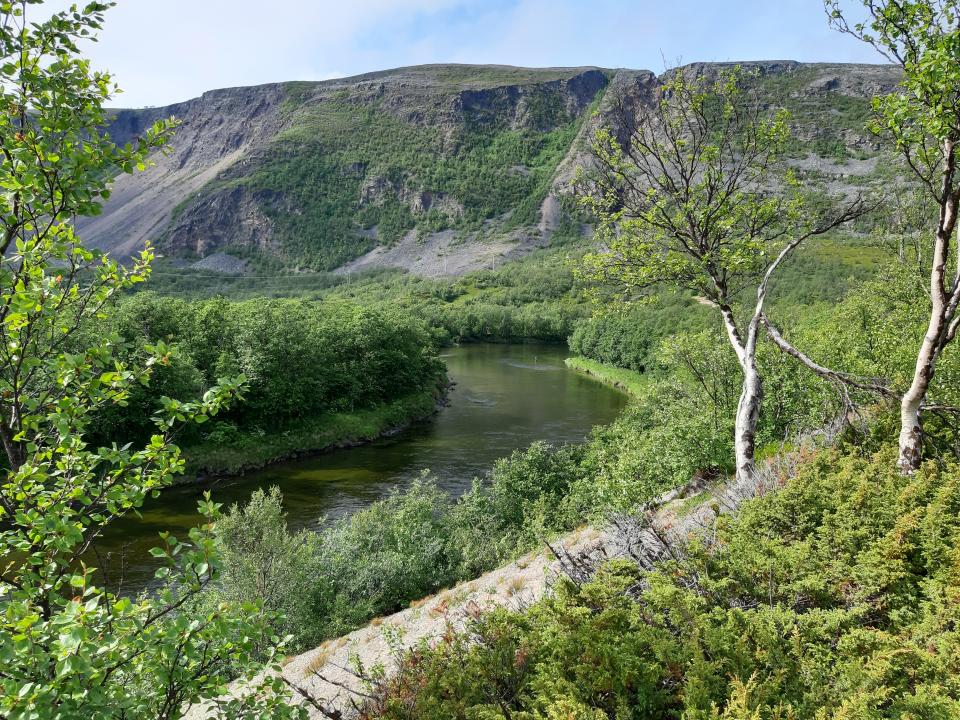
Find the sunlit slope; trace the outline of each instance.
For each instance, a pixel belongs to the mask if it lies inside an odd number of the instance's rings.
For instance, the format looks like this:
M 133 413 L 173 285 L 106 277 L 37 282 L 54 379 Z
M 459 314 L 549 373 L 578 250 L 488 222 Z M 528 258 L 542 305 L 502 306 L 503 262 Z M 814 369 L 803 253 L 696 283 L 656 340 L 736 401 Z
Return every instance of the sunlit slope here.
M 596 123 L 614 121 L 614 99 L 622 96 L 635 106 L 648 102 L 657 79 L 651 72 L 589 68 L 531 69 L 495 66 L 434 65 L 398 69 L 339 80 L 216 90 L 188 102 L 164 108 L 119 111 L 109 131 L 119 143 L 132 140 L 155 118 L 175 115 L 183 121 L 169 155 L 156 157 L 156 166 L 144 174 L 120 178 L 102 216 L 80 222 L 87 239 L 115 252 L 128 255 L 150 239 L 168 256 L 196 259 L 228 253 L 261 268 L 333 269 L 355 259 L 357 267 L 395 265 L 433 276 L 479 268 L 581 232 L 562 199 Z M 864 128 L 872 95 L 890 90 L 898 76 L 884 66 L 818 65 L 772 62 L 747 64 L 763 98 L 792 110 L 795 135 L 790 161 L 801 172 L 834 190 L 883 181 L 887 165 L 878 161 L 878 145 Z

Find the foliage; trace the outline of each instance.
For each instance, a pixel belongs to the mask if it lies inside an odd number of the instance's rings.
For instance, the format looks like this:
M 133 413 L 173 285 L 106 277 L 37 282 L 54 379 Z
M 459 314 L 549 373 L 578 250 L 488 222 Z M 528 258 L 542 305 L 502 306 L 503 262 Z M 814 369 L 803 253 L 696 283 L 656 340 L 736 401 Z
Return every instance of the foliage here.
M 541 250 L 493 269 L 475 271 L 456 278 L 429 279 L 398 271 L 382 271 L 344 275 L 295 274 L 260 277 L 224 276 L 211 279 L 209 275 L 163 269 L 153 275 L 150 286 L 155 293 L 188 298 L 203 298 L 221 294 L 232 299 L 263 297 L 293 297 L 316 300 L 342 300 L 366 306 L 387 304 L 423 320 L 439 343 L 531 339 L 564 343 L 572 334 L 573 350 L 608 363 L 623 363 L 628 367 L 646 366 L 659 341 L 679 330 L 696 330 L 710 326 L 708 308 L 683 295 L 663 291 L 644 303 L 634 303 L 624 310 L 596 313 L 573 279 L 571 265 L 586 251 L 580 244 L 562 248 Z M 790 315 L 802 312 L 802 306 L 840 299 L 849 288 L 876 273 L 879 266 L 895 257 L 890 246 L 873 238 L 833 235 L 811 242 L 782 267 L 780 279 L 771 290 L 770 304 L 779 314 Z M 647 350 L 638 356 L 628 345 Z M 621 332 L 631 343 L 615 338 Z
M 399 492 L 352 515 L 349 519 L 335 522 L 320 533 L 317 561 L 320 571 L 314 585 L 312 599 L 315 622 L 322 625 L 324 637 L 341 635 L 365 623 L 372 617 L 396 610 L 412 600 L 422 597 L 454 580 L 447 543 L 446 512 L 451 499 L 431 482 L 417 481 L 404 493 Z
M 960 499 L 957 468 L 927 466 L 910 480 L 897 475 L 889 448 L 868 459 L 826 451 L 809 460 L 783 490 L 747 503 L 736 518 L 716 518 L 716 539 L 681 542 L 646 576 L 628 560 L 614 561 L 600 568 L 587 584 L 562 584 L 558 593 L 526 611 L 498 610 L 475 621 L 468 634 L 450 636 L 435 647 L 419 646 L 408 655 L 397 672 L 379 682 L 363 717 L 390 718 L 505 717 L 754 718 L 950 718 L 960 712 L 958 668 L 956 548 L 960 533 L 957 515 Z
M 686 329 L 699 329 L 710 325 L 708 309 L 687 298 L 673 293 L 664 292 L 647 302 L 599 308 L 590 321 L 578 323 L 569 339 L 569 346 L 572 352 L 606 364 L 642 372 L 655 369 L 655 358 L 660 341 Z
M 137 439 L 149 431 L 149 418 L 156 405 L 159 391 L 175 398 L 203 392 L 224 374 L 243 373 L 247 379 L 246 396 L 207 431 L 183 438 L 189 447 L 209 439 L 227 447 L 244 443 L 261 428 L 303 428 L 341 413 L 362 413 L 400 402 L 407 397 L 436 391 L 443 372 L 430 337 L 420 323 L 393 309 L 336 302 L 319 303 L 291 300 L 231 302 L 221 299 L 193 302 L 141 293 L 124 298 L 105 319 L 87 331 L 92 335 L 116 333 L 133 356 L 142 344 L 161 342 L 177 345 L 182 357 L 158 374 L 159 386 L 136 391 L 123 408 L 113 408 L 102 415 L 99 425 L 100 438 Z M 323 432 L 322 427 L 303 433 L 309 435 Z M 223 433 L 229 426 L 234 425 L 236 432 Z M 326 444 L 346 438 L 334 437 Z
M 318 533 L 287 534 L 278 492 L 257 492 L 247 506 L 232 508 L 225 522 L 217 526 L 218 538 L 229 561 L 219 592 L 223 597 L 256 600 L 285 619 L 275 619 L 275 630 L 294 634 L 294 645 L 301 648 L 349 632 L 377 616 L 399 610 L 408 603 L 456 582 L 469 579 L 537 546 L 543 538 L 573 527 L 580 518 L 573 511 L 559 513 L 578 470 L 582 450 L 573 445 L 555 449 L 541 442 L 498 462 L 486 482 L 477 481 L 471 490 L 457 500 L 439 489 L 428 476 L 351 515 L 324 523 Z
M 922 280 L 907 266 L 896 263 L 885 266 L 875 277 L 854 288 L 841 302 L 832 307 L 820 307 L 797 319 L 793 328 L 798 341 L 824 363 L 861 376 L 887 378 L 894 390 L 902 392 L 910 386 L 916 362 L 916 350 L 925 332 L 929 316 L 926 301 L 928 297 Z M 949 347 L 938 360 L 937 371 L 930 388 L 930 397 L 937 403 L 955 405 L 959 402 L 960 381 L 957 350 Z
M 227 556 L 239 559 L 227 572 L 244 576 L 224 583 L 262 600 L 275 611 L 293 613 L 284 596 L 310 597 L 305 611 L 296 599 L 296 621 L 277 628 L 294 633 L 299 647 L 350 631 L 378 615 L 394 612 L 413 600 L 460 581 L 470 579 L 540 545 L 542 541 L 587 521 L 603 522 L 611 513 L 631 512 L 655 496 L 698 475 L 711 476 L 728 470 L 732 463 L 729 435 L 739 386 L 732 372 L 736 360 L 714 332 L 682 336 L 663 342 L 655 363 L 664 375 L 637 384 L 638 396 L 612 425 L 595 429 L 586 444 L 553 446 L 538 442 L 497 462 L 488 476 L 456 500 L 439 491 L 430 480 L 422 480 L 356 513 L 323 526 L 315 542 L 260 527 L 261 503 L 272 502 L 271 522 L 283 524 L 278 498 L 257 496 L 247 510 L 234 509 Z M 782 389 L 782 395 L 770 404 L 770 419 L 760 430 L 764 443 L 777 443 L 789 434 L 823 422 L 813 399 L 824 395 L 799 381 L 808 379 L 777 353 L 770 353 L 770 374 Z M 302 590 L 256 592 L 259 576 L 242 557 L 261 538 L 283 538 L 284 551 L 269 551 L 271 557 L 303 555 L 304 571 L 291 572 L 290 579 L 305 578 Z M 245 523 L 247 512 L 255 519 Z
M 625 383 L 635 399 L 610 426 L 596 428 L 588 445 L 580 482 L 573 487 L 578 507 L 586 508 L 588 515 L 601 519 L 608 512 L 629 512 L 660 491 L 688 483 L 694 477 L 719 475 L 731 471 L 733 458 L 730 440 L 740 389 L 736 359 L 717 329 L 677 334 L 661 341 L 651 359 L 652 369 L 640 378 L 621 378 L 624 371 L 587 360 L 586 372 L 616 384 Z M 809 375 L 770 344 L 762 344 L 758 352 L 758 365 L 775 392 L 768 398 L 757 429 L 757 441 L 760 448 L 777 448 L 810 430 L 817 429 L 834 421 L 843 409 L 833 388 Z M 810 332 L 823 334 L 823 325 Z M 581 360 L 575 358 L 572 364 L 576 368 Z
M 276 631 L 296 637 L 312 624 L 310 599 L 317 566 L 312 550 L 316 547 L 316 534 L 305 530 L 291 535 L 287 529 L 279 489 L 274 487 L 267 492 L 257 489 L 244 507 L 234 506 L 218 520 L 215 531 L 224 569 L 217 586 L 215 597 L 221 601 L 245 604 L 256 598 L 261 607 L 272 613 Z
M 611 284 L 615 293 L 627 297 L 667 284 L 687 289 L 724 306 L 743 279 L 760 274 L 783 244 L 784 228 L 799 217 L 798 199 L 761 190 L 773 183 L 790 185 L 791 177 L 778 168 L 789 133 L 784 112 L 768 115 L 754 96 L 745 93 L 737 72 L 721 73 L 716 79 L 678 70 L 659 87 L 651 108 L 633 112 L 621 98 L 616 120 L 622 128 L 601 127 L 592 146 L 598 169 L 582 173 L 582 202 L 599 220 L 598 237 L 604 249 L 586 256 L 581 271 L 586 280 Z
M 730 442 L 738 385 L 735 375 L 716 375 L 719 381 L 734 391 L 732 407 L 728 397 L 713 399 L 698 383 L 681 376 L 680 367 L 674 367 L 670 374 L 644 384 L 639 393 L 618 419 L 609 425 L 595 429 L 588 444 L 582 470 L 573 490 L 573 502 L 592 518 L 601 522 L 610 513 L 631 511 L 662 491 L 685 484 L 697 475 L 711 475 L 729 470 L 733 461 Z M 715 352 L 702 360 L 712 373 L 729 371 L 729 353 Z M 724 349 L 712 339 L 712 348 Z
M 807 239 L 819 236 L 865 213 L 859 196 L 836 214 L 821 220 L 811 208 L 794 175 L 782 166 L 788 132 L 784 111 L 772 112 L 754 95 L 744 92 L 737 69 L 710 77 L 702 71 L 678 69 L 657 87 L 651 107 L 636 107 L 619 97 L 616 127 L 600 127 L 593 144 L 594 170 L 582 173 L 582 203 L 597 216 L 600 250 L 585 256 L 579 270 L 598 298 L 607 294 L 627 300 L 668 287 L 690 291 L 717 311 L 742 371 L 742 386 L 733 429 L 737 477 L 745 480 L 754 473 L 757 430 L 763 395 L 763 377 L 756 362 L 760 325 L 774 333 L 764 313 L 769 285 L 780 265 Z M 735 303 L 747 287 L 756 294 L 751 313 L 736 312 Z
M 163 397 L 152 415 L 153 431 L 145 444 L 92 444 L 93 429 L 102 408 L 127 402 L 133 388 L 148 383 L 155 369 L 169 364 L 175 355 L 161 341 L 145 348 L 142 362 L 128 364 L 115 353 L 117 342 L 108 333 L 80 343 L 79 328 L 100 314 L 112 296 L 147 278 L 152 254 L 147 248 L 127 269 L 84 247 L 73 233 L 72 218 L 97 213 L 113 174 L 144 168 L 149 153 L 167 141 L 171 123 L 158 123 L 136 144 L 119 149 L 100 133 L 105 119 L 103 107 L 113 89 L 109 75 L 94 73 L 78 55 L 76 43 L 97 33 L 109 4 L 93 2 L 34 22 L 34 0 L 0 3 L 0 105 L 0 151 L 3 155 L 0 208 L 0 431 L 6 463 L 0 487 L 0 716 L 14 720 L 69 718 L 176 718 L 186 704 L 209 701 L 211 716 L 232 718 L 291 717 L 299 713 L 285 707 L 279 681 L 251 682 L 252 696 L 220 699 L 227 681 L 237 676 L 249 680 L 265 666 L 252 654 L 256 644 L 271 667 L 279 644 L 251 604 L 203 605 L 202 591 L 220 569 L 211 531 L 218 509 L 207 497 L 199 506 L 205 522 L 184 541 L 166 534 L 154 554 L 166 562 L 157 575 L 163 585 L 154 596 L 121 598 L 102 588 L 88 554 L 107 525 L 140 507 L 146 497 L 168 484 L 183 465 L 173 438 L 182 425 L 207 421 L 239 393 L 242 377 L 221 380 L 194 403 Z

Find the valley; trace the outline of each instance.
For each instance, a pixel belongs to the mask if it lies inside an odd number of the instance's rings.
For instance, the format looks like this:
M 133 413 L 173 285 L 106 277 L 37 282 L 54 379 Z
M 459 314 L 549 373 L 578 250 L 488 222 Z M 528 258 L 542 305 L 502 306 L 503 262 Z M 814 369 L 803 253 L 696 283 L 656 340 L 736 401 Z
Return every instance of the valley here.
M 625 404 L 627 398 L 565 368 L 563 348 L 555 345 L 475 345 L 449 349 L 441 353 L 454 388 L 438 414 L 398 433 L 360 447 L 334 450 L 312 457 L 283 462 L 242 476 L 222 477 L 204 486 L 211 487 L 219 503 L 244 505 L 255 489 L 281 488 L 290 530 L 315 529 L 318 524 L 344 517 L 407 487 L 425 472 L 430 472 L 443 492 L 458 496 L 468 491 L 476 478 L 483 478 L 496 461 L 547 437 L 552 442 L 583 442 L 593 427 L 614 420 Z M 125 591 L 133 594 L 148 586 L 158 565 L 148 553 L 161 529 L 184 534 L 197 522 L 195 486 L 169 490 L 141 509 L 141 517 L 119 524 L 99 543 L 99 552 L 123 557 Z M 120 574 L 118 561 L 107 564 L 113 574 Z
M 800 720 L 951 720 L 960 716 L 960 268 L 957 240 L 960 211 L 960 2 L 829 2 L 815 29 L 793 5 L 744 17 L 740 6 L 717 6 L 745 37 L 720 37 L 717 7 L 582 7 L 561 0 L 507 31 L 522 3 L 371 3 L 340 7 L 236 4 L 212 22 L 203 3 L 160 20 L 141 3 L 95 3 L 58 10 L 45 0 L 0 4 L 0 575 L 0 717 L 16 720 Z M 98 71 L 90 45 L 114 13 L 139 29 L 104 38 L 103 53 L 163 38 L 169 57 L 124 65 L 145 101 L 197 96 L 175 104 L 122 109 L 114 77 Z M 647 64 L 646 45 L 671 40 L 660 23 L 681 14 L 676 50 L 696 42 L 698 57 L 765 56 L 770 47 L 857 62 L 693 62 L 659 72 L 579 63 Z M 549 57 L 569 68 L 431 62 Z M 826 52 L 825 26 L 868 53 Z M 195 77 L 169 77 L 186 47 Z M 789 18 L 791 38 L 759 34 Z M 344 78 L 339 71 L 386 65 L 403 66 Z

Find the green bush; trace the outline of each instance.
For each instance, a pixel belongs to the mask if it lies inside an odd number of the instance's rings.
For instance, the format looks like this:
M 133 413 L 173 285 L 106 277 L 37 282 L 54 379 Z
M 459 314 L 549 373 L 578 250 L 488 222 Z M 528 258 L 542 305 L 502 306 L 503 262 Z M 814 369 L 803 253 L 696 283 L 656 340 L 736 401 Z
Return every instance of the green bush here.
M 229 302 L 222 298 L 193 302 L 142 293 L 123 298 L 107 321 L 89 329 L 90 333 L 118 335 L 128 348 L 163 340 L 178 347 L 181 358 L 174 364 L 159 368 L 154 382 L 133 392 L 126 405 L 105 410 L 98 430 L 104 441 L 144 437 L 151 428 L 150 419 L 162 395 L 178 398 L 201 394 L 222 376 L 243 373 L 247 379 L 245 398 L 219 421 L 233 423 L 240 432 L 298 424 L 323 415 L 372 408 L 437 386 L 444 370 L 431 336 L 421 323 L 398 310 L 381 306 L 364 306 L 343 302 L 312 302 L 300 300 L 268 300 Z M 209 428 L 208 434 L 224 441 L 224 425 Z M 185 439 L 186 445 L 206 438 L 197 433 Z
M 398 672 L 382 680 L 363 718 L 648 718 L 679 717 L 695 719 L 850 718 L 956 718 L 960 712 L 960 574 L 956 549 L 960 538 L 960 467 L 928 465 L 912 479 L 897 475 L 890 448 L 870 458 L 824 451 L 807 462 L 784 489 L 745 504 L 736 518 L 718 517 L 715 542 L 676 543 L 670 558 L 644 577 L 638 568 L 626 560 L 610 562 L 584 585 L 562 584 L 558 592 L 525 612 L 498 610 L 478 620 L 467 634 L 445 639 L 437 647 L 419 646 L 404 659 Z
M 224 552 L 226 568 L 220 594 L 259 601 L 267 610 L 286 616 L 275 630 L 294 635 L 294 646 L 300 648 L 349 632 L 377 616 L 397 611 L 412 601 L 461 581 L 470 579 L 538 546 L 544 539 L 578 525 L 582 517 L 566 504 L 572 483 L 579 477 L 582 449 L 575 446 L 552 447 L 540 442 L 497 463 L 486 480 L 475 482 L 472 489 L 459 498 L 453 498 L 426 476 L 353 514 L 324 524 L 317 533 L 287 533 L 278 490 L 256 492 L 246 507 L 233 507 L 217 531 Z
M 325 636 L 341 635 L 364 624 L 372 618 L 399 609 L 412 600 L 426 595 L 455 580 L 445 538 L 449 496 L 429 481 L 417 481 L 405 492 L 396 492 L 347 518 L 335 522 L 320 532 L 315 558 L 318 571 L 311 596 L 312 612 Z
M 890 380 L 893 388 L 903 392 L 912 380 L 918 351 L 929 320 L 929 303 L 928 288 L 913 268 L 895 264 L 886 267 L 874 278 L 857 286 L 835 307 L 820 308 L 793 323 L 797 342 L 819 361 L 841 370 L 868 377 L 881 377 Z M 938 403 L 960 404 L 960 353 L 955 346 L 948 346 L 939 359 L 930 394 Z
M 217 521 L 216 528 L 218 543 L 221 549 L 224 572 L 217 586 L 216 598 L 234 602 L 248 603 L 257 597 L 263 610 L 274 615 L 275 631 L 282 635 L 292 634 L 305 642 L 320 640 L 309 634 L 309 629 L 314 625 L 310 600 L 317 568 L 314 554 L 317 538 L 314 533 L 304 531 L 294 534 L 288 533 L 279 488 L 273 487 L 267 492 L 257 489 L 243 508 L 235 505 Z
M 657 369 L 656 357 L 660 342 L 676 334 L 711 327 L 716 323 L 708 310 L 689 298 L 666 291 L 650 301 L 606 310 L 597 314 L 588 321 L 579 323 L 569 339 L 569 348 L 576 354 L 607 364 L 642 372 Z

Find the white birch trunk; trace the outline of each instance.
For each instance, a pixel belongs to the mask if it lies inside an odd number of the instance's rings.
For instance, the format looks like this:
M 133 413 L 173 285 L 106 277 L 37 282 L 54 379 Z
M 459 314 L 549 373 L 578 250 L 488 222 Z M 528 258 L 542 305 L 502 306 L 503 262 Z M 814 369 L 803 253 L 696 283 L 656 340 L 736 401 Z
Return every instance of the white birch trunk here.
M 750 357 L 744 370 L 743 384 L 735 421 L 735 444 L 736 476 L 738 481 L 750 481 L 755 473 L 755 456 L 756 434 L 763 394 L 762 380 L 758 371 L 753 357 Z
M 950 244 L 957 221 L 957 192 L 953 186 L 956 159 L 953 141 L 945 141 L 944 146 L 944 171 L 941 189 L 941 207 L 933 254 L 930 282 L 931 313 L 928 328 L 918 353 L 913 379 L 901 402 L 898 467 L 903 474 L 911 474 L 919 468 L 922 456 L 922 431 L 921 412 L 939 355 L 956 330 L 952 322 L 957 309 L 959 274 L 949 289 L 945 285 Z
M 930 322 L 917 356 L 914 375 L 910 387 L 901 399 L 898 466 L 903 474 L 910 474 L 916 471 L 920 466 L 922 455 L 922 442 L 923 436 L 921 414 L 922 407 L 926 399 L 930 383 L 934 375 L 936 362 L 947 334 L 948 326 L 942 294 L 934 292 L 932 296 L 932 309 Z

